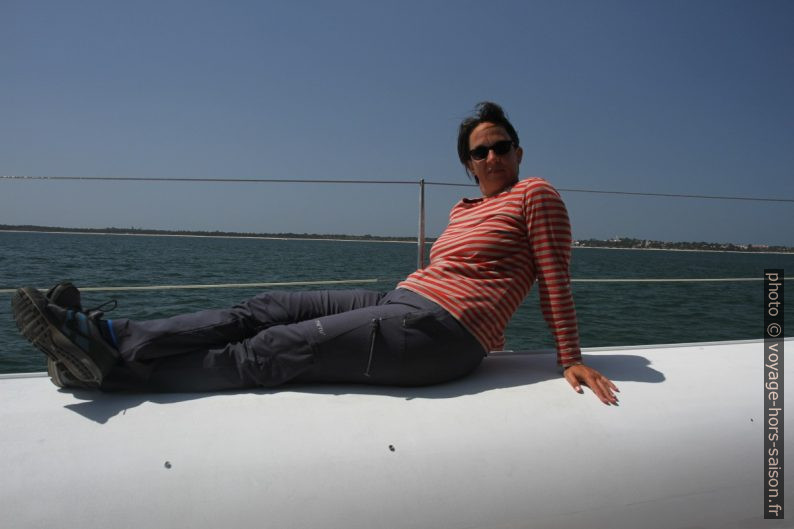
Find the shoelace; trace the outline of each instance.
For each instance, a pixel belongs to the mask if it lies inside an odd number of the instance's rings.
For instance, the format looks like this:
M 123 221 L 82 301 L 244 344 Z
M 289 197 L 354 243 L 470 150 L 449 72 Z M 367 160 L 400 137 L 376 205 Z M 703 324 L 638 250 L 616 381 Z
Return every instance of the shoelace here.
M 95 307 L 82 311 L 92 318 L 97 317 L 101 317 L 104 313 L 110 312 L 116 309 L 118 305 L 117 299 L 111 299 Z M 111 305 L 109 309 L 105 307 Z

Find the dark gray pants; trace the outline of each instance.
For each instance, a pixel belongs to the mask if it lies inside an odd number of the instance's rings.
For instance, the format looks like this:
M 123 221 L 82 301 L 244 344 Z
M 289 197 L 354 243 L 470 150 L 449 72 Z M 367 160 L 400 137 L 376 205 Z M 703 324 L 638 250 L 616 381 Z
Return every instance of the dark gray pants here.
M 398 289 L 388 293 L 360 290 L 290 292 L 280 291 L 262 293 L 229 309 L 209 310 L 151 321 L 113 320 L 112 325 L 123 361 L 105 380 L 103 389 L 145 389 L 157 391 L 206 391 L 279 385 L 288 382 L 347 382 L 409 386 L 439 383 L 463 376 L 477 367 L 485 354 L 481 345 L 456 319 L 438 305 L 408 290 Z

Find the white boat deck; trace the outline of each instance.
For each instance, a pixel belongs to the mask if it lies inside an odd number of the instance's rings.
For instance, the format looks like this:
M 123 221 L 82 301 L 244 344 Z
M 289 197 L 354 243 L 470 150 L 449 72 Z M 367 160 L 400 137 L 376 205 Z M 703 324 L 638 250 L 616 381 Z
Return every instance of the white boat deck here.
M 794 490 L 787 486 L 784 500 L 790 521 L 763 520 L 763 341 L 587 349 L 585 361 L 612 379 L 620 389 L 620 406 L 605 406 L 585 387 L 585 395 L 576 394 L 559 374 L 552 353 L 498 353 L 486 359 L 476 374 L 457 382 L 425 388 L 389 388 L 329 385 L 295 386 L 280 390 L 211 394 L 108 394 L 79 390 L 57 390 L 42 373 L 0 377 L 1 418 L 0 527 L 5 528 L 336 528 L 589 528 L 630 529 L 794 527 Z M 789 428 L 784 449 L 791 454 L 794 429 Z M 786 394 L 785 405 L 794 414 L 793 400 Z

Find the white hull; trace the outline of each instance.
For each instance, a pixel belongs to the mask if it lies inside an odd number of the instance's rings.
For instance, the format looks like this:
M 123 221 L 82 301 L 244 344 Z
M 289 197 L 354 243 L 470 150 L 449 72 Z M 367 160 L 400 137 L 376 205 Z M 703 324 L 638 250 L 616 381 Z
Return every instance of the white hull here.
M 330 385 L 293 387 L 287 390 L 213 394 L 104 394 L 82 391 L 58 391 L 45 376 L 28 376 L 0 379 L 0 442 L 4 455 L 0 463 L 0 527 L 81 528 L 364 528 L 567 528 L 608 529 L 794 527 L 794 490 L 785 488 L 789 522 L 763 520 L 763 342 L 732 342 L 717 344 L 585 350 L 585 359 L 620 386 L 620 407 L 604 406 L 585 388 L 585 395 L 576 394 L 558 374 L 552 354 L 497 354 L 487 359 L 477 374 L 452 384 L 412 389 Z M 785 448 L 791 455 L 794 429 L 787 428 Z M 791 397 L 785 395 L 789 417 L 794 411 Z

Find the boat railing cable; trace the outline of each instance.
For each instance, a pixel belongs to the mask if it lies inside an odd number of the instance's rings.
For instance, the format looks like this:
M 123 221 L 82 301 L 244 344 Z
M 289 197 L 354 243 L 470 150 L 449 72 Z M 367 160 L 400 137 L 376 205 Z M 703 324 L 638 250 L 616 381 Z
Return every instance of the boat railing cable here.
M 131 177 L 109 176 L 55 176 L 37 175 L 33 176 L 11 175 L 0 175 L 0 180 L 37 180 L 70 181 L 115 181 L 138 182 L 231 183 L 303 183 L 336 184 L 411 185 L 422 187 L 429 186 L 478 187 L 476 184 L 433 181 L 423 179 L 415 180 L 381 180 L 359 179 L 284 179 L 262 178 L 227 178 L 193 177 Z M 638 196 L 724 200 L 756 201 L 794 203 L 794 198 L 776 198 L 674 193 L 640 192 L 584 189 L 557 187 L 557 191 L 580 193 L 607 194 Z
M 80 291 L 91 292 L 143 291 L 210 289 L 253 288 L 265 288 L 280 287 L 303 286 L 324 286 L 354 284 L 368 284 L 377 283 L 379 279 L 353 279 L 349 280 L 298 281 L 284 282 L 229 283 L 215 284 L 192 284 L 170 285 L 147 285 L 125 286 L 98 286 L 80 287 Z M 18 289 L 0 289 L 0 293 L 13 293 Z M 41 291 L 47 288 L 39 287 Z
M 171 290 L 227 289 L 244 288 L 262 288 L 308 286 L 324 286 L 354 284 L 370 284 L 379 283 L 379 278 L 367 279 L 276 282 L 201 284 L 152 285 L 118 286 L 95 286 L 81 287 L 80 291 L 88 292 L 154 291 Z M 571 283 L 699 283 L 722 282 L 752 282 L 763 281 L 764 278 L 750 277 L 732 278 L 572 278 Z M 0 288 L 0 294 L 12 294 L 18 289 Z M 794 277 L 784 277 L 783 280 L 794 280 Z M 48 287 L 39 287 L 41 291 Z

